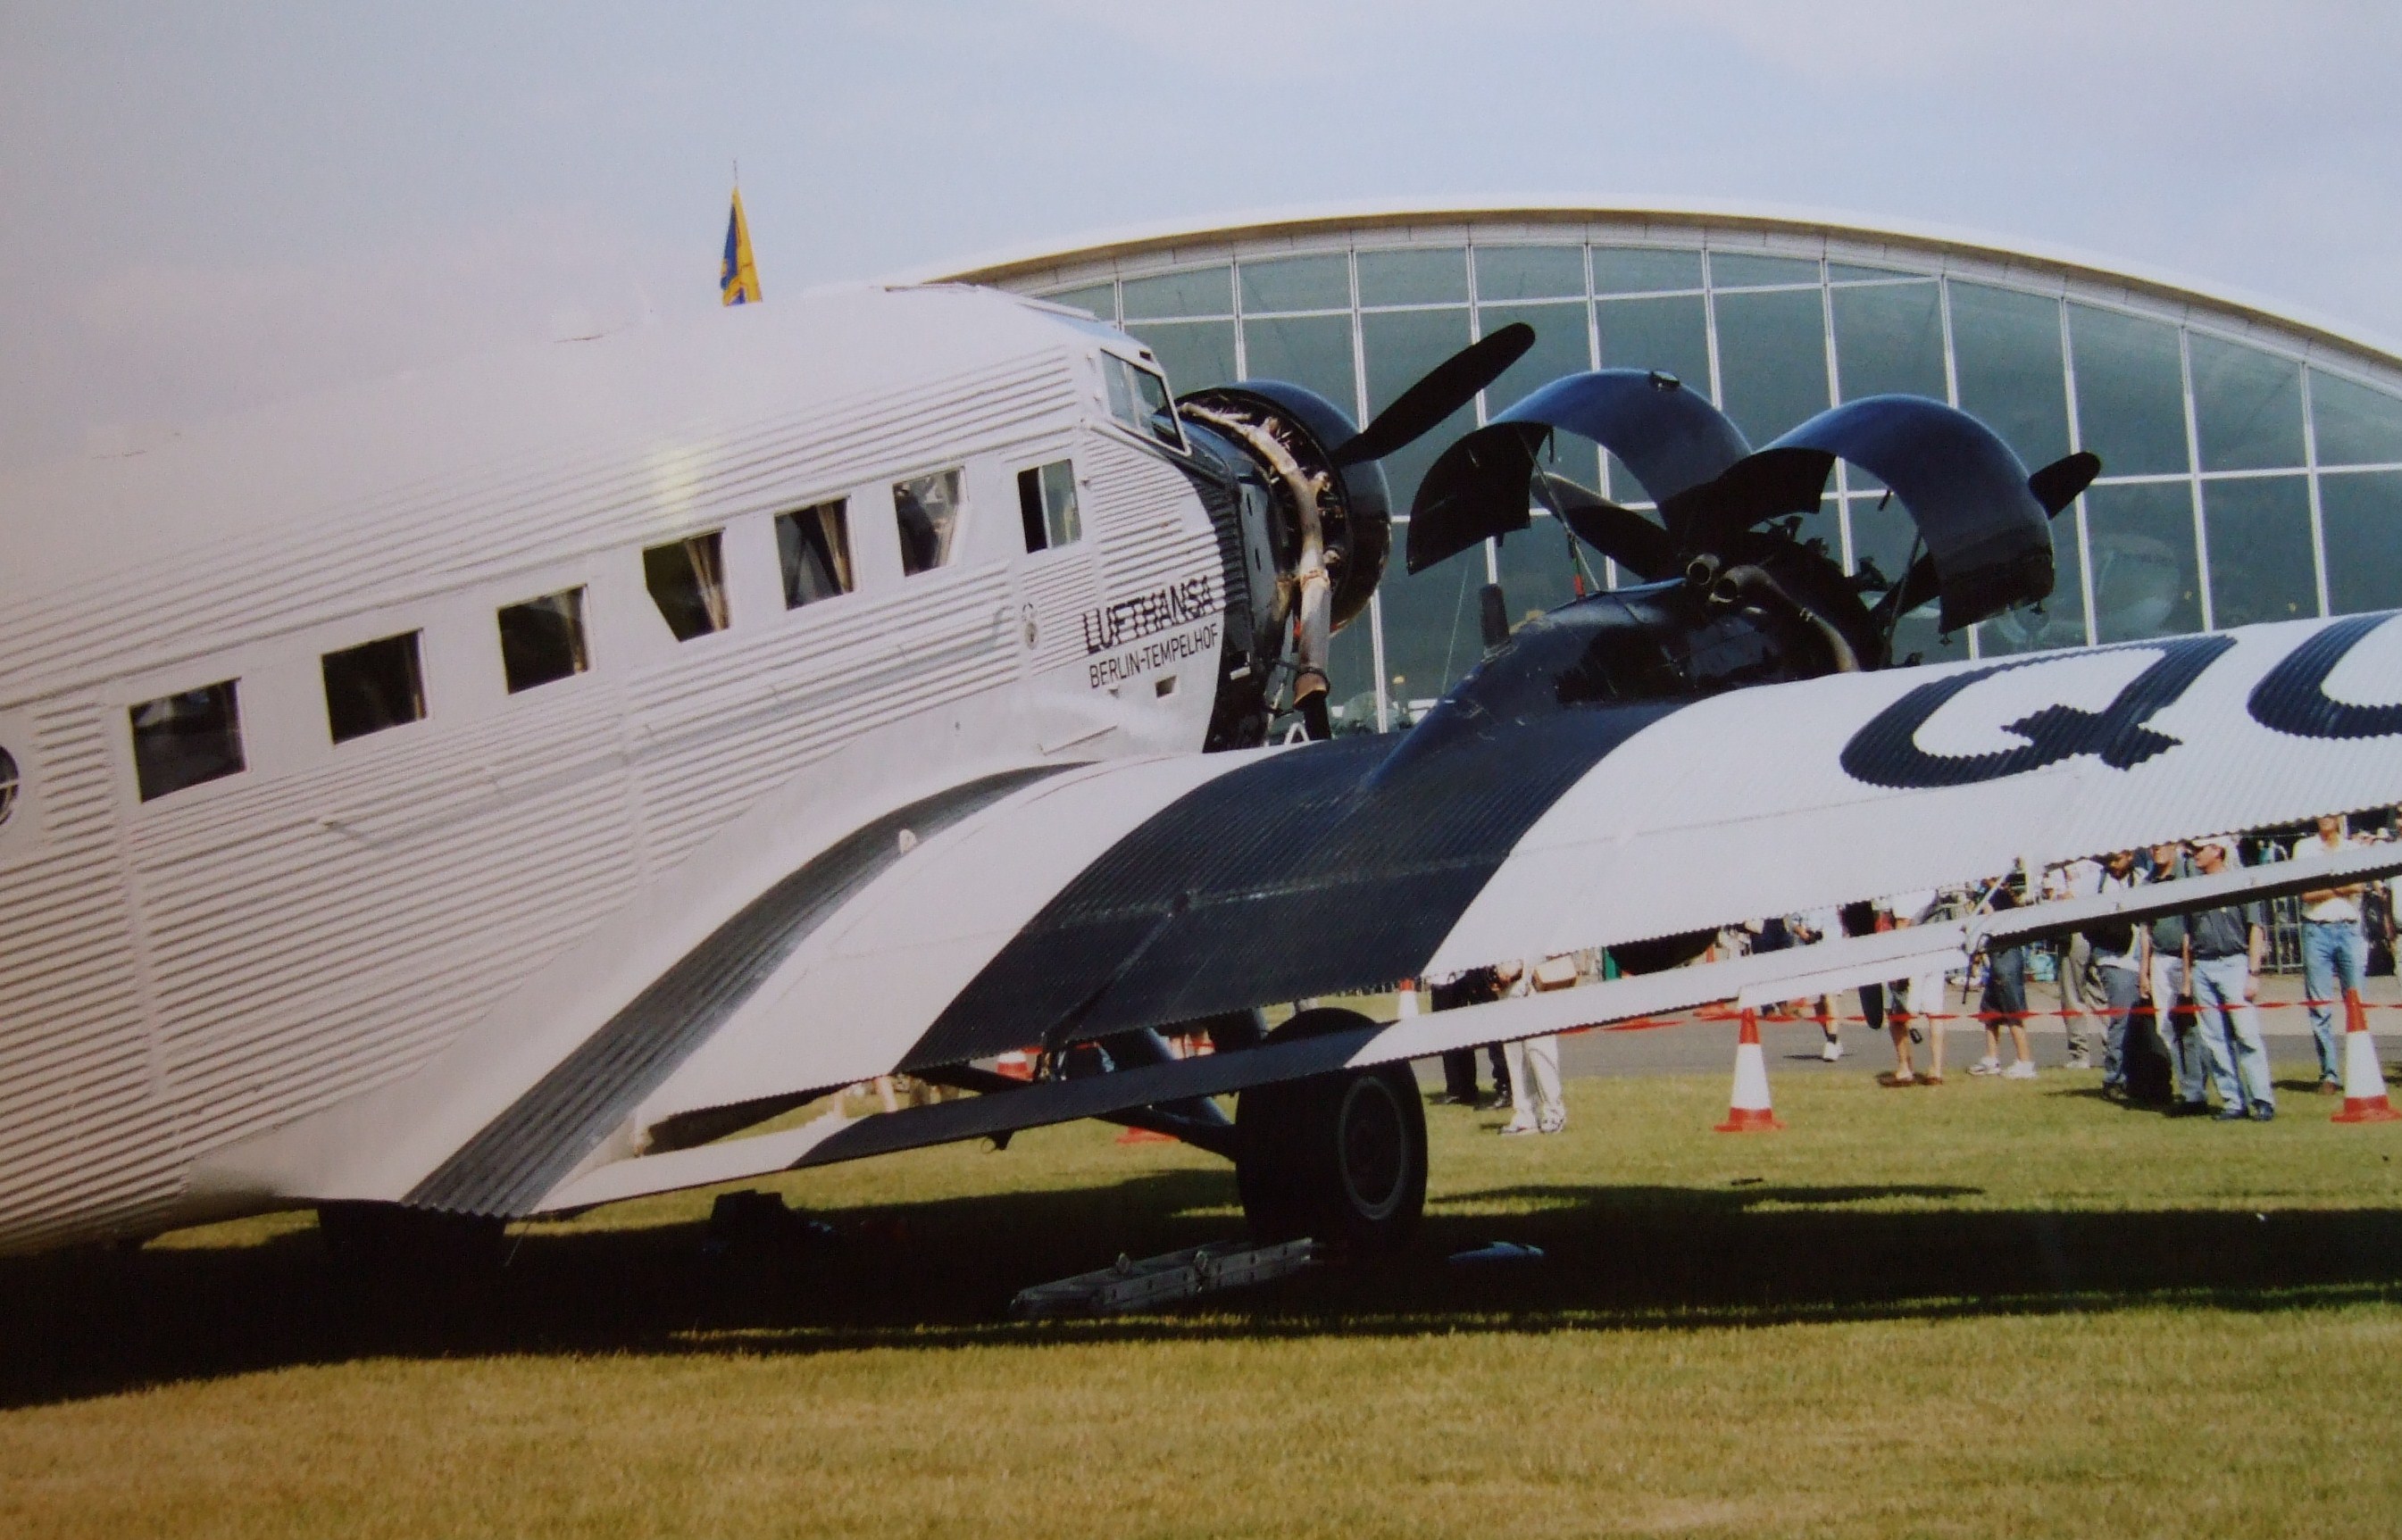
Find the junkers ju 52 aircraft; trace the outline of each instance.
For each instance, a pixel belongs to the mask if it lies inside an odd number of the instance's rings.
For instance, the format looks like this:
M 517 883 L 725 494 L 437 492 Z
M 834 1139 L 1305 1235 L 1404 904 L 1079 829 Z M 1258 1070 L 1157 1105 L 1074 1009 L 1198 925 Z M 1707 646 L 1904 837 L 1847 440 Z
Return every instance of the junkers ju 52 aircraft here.
M 1417 567 L 1551 508 L 1639 582 L 1526 623 L 1406 735 L 1326 736 L 1327 638 L 1365 604 L 1387 557 L 1387 490 L 1377 460 L 1446 419 L 1527 346 L 1523 327 L 1481 340 L 1364 427 L 1297 387 L 1260 381 L 1177 398 L 1140 344 L 1080 314 L 989 291 L 864 288 L 421 376 L 228 422 L 145 454 L 12 478 L 0 496 L 0 1247 L 23 1250 L 280 1207 L 318 1205 L 336 1236 L 467 1232 L 633 1196 L 1092 1116 L 1154 1128 L 1233 1158 L 1254 1229 L 1379 1246 L 1409 1233 L 1427 1177 L 1415 1056 L 1714 1000 L 1768 998 L 1926 970 L 1979 943 L 1966 921 L 1681 969 L 1693 934 L 1750 917 L 1971 878 L 2007 866 L 2402 798 L 2402 628 L 2366 615 L 1941 667 L 1886 669 L 1896 620 L 1930 600 L 1954 628 L 2050 591 L 2048 520 L 2095 472 L 2078 458 L 2029 474 L 1987 430 L 1939 403 L 1887 397 L 1839 406 L 1757 452 L 1707 404 L 1666 377 L 1611 370 L 1555 383 L 1447 449 L 1417 495 L 1407 558 Z M 1388 1024 L 1315 1008 L 1263 1034 L 1259 1008 L 1591 946 L 1615 950 L 1626 978 Z M 1815 505 L 1834 458 L 1881 478 L 1915 517 L 1925 551 L 1875 604 L 1780 519 Z M 981 1093 L 936 1105 L 745 1132 L 863 1079 L 899 1070 Z M 1662 510 L 1656 524 L 1544 469 L 1543 444 L 1565 431 L 1612 449 Z M 2028 935 L 2161 900 L 2142 891 L 1973 923 Z M 2177 903 L 2274 879 L 2265 868 L 2176 886 Z M 1029 1083 L 994 1074 L 992 1056 L 1033 1047 L 1042 1069 Z M 1290 710 L 1318 742 L 1268 746 L 1271 717 Z M 1210 1034 L 1215 1054 L 1172 1057 L 1166 1032 Z

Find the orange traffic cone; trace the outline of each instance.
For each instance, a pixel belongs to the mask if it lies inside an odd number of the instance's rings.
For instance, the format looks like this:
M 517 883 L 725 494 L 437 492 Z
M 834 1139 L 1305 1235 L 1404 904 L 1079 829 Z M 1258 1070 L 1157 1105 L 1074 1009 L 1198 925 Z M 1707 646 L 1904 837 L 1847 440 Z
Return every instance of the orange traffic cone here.
M 1741 1024 L 1728 1120 L 1715 1127 L 1720 1133 L 1777 1131 L 1787 1126 L 1773 1114 L 1763 1055 L 1754 1011 L 1746 1008 L 1740 1012 Z
M 1419 1014 L 1419 1006 L 1415 980 L 1404 980 L 1400 983 L 1396 994 L 1396 1010 L 1398 1019 L 1414 1018 Z
M 2331 1121 L 2340 1123 L 2366 1123 L 2396 1121 L 2402 1117 L 2390 1104 L 2373 1038 L 2367 1028 L 2365 1009 L 2355 990 L 2347 989 L 2344 995 L 2347 1013 L 2347 1029 L 2345 1034 L 2344 1104 Z

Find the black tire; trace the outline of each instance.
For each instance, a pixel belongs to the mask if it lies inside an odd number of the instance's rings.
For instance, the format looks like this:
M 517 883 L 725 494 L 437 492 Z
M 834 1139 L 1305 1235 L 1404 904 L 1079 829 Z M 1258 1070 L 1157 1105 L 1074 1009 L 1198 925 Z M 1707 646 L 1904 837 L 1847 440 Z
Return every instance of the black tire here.
M 1387 1065 L 1248 1089 L 1238 1098 L 1236 1126 L 1237 1181 L 1252 1237 L 1266 1244 L 1306 1236 L 1364 1251 L 1391 1252 L 1411 1241 L 1423 1212 L 1428 1165 L 1424 1111 L 1415 1078 L 1407 1065 Z M 1313 1034 L 1363 1024 L 1365 1019 L 1346 1011 L 1305 1011 L 1271 1037 Z

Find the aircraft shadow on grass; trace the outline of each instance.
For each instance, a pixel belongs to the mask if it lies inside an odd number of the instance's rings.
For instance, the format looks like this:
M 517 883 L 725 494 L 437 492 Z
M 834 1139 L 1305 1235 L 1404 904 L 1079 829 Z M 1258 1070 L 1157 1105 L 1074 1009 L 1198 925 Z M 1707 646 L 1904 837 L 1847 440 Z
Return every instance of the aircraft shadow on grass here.
M 1642 1329 L 2125 1308 L 2166 1299 L 2249 1311 L 2302 1308 L 2402 1295 L 2402 1211 L 1931 1211 L 1923 1204 L 1976 1196 L 1976 1189 L 1918 1186 L 1681 1188 L 1560 1184 L 1450 1194 L 1431 1206 L 1415 1248 L 1400 1258 L 1333 1264 L 1258 1290 L 1222 1295 L 1148 1317 L 1025 1326 L 1005 1319 L 1015 1288 L 1136 1256 L 1230 1238 L 1240 1230 L 1232 1175 L 1198 1170 L 1148 1173 L 1107 1188 L 973 1197 L 822 1215 L 830 1234 L 799 1224 L 725 1248 L 700 1222 L 607 1231 L 541 1226 L 513 1237 L 505 1269 L 468 1279 L 342 1274 L 308 1229 L 240 1247 L 75 1252 L 0 1262 L 0 1407 L 47 1403 L 147 1385 L 375 1356 L 818 1352 L 864 1346 L 1338 1335 L 1401 1336 L 1450 1330 Z M 1542 1247 L 1541 1261 L 1457 1267 L 1445 1258 L 1500 1238 Z

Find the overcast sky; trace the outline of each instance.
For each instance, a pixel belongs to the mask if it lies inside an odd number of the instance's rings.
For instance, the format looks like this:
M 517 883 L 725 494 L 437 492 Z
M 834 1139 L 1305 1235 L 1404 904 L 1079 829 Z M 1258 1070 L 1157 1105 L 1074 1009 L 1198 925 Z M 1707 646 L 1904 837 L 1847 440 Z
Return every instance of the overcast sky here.
M 757 7 L 0 3 L 0 467 L 67 454 L 298 392 L 568 332 L 694 318 L 712 305 L 730 171 L 738 157 L 766 301 L 808 286 L 1120 226 L 1326 200 L 1527 195 L 1767 200 L 2071 246 L 2252 292 L 2371 336 L 2402 337 L 2402 7 L 2385 4 L 1940 4 L 1934 0 L 1311 4 L 1309 0 L 1006 0 Z

